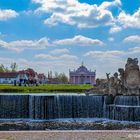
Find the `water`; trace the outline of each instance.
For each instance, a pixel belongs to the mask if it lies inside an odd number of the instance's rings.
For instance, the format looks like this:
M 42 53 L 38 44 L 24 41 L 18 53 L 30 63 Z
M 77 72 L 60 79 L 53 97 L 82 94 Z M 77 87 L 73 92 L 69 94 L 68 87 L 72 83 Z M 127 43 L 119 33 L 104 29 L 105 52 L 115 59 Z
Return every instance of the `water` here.
M 140 121 L 140 97 L 138 96 L 116 96 L 114 99 L 114 100 L 113 104 L 111 104 L 107 106 L 108 118 L 113 120 L 126 121 Z
M 22 96 L 24 95 L 0 95 L 0 118 L 6 118 L 4 119 L 11 118 L 9 119 L 20 118 L 28 118 L 29 116 L 29 96 L 27 95 Z
M 19 119 L 24 120 L 22 119 L 36 120 L 40 120 L 61 119 L 70 118 L 74 119 L 81 118 L 88 118 L 86 119 L 93 118 L 104 118 L 113 120 L 126 121 L 134 121 L 132 122 L 140 121 L 140 97 L 138 96 L 118 96 L 114 97 L 110 96 L 104 96 L 98 95 L 86 96 L 83 94 L 68 94 L 70 95 L 62 94 L 33 94 L 23 95 L 17 94 L 19 95 L 13 94 L 0 94 L 0 119 Z
M 29 98 L 30 102 L 30 106 L 29 108 L 30 112 L 30 116 L 28 116 L 32 119 L 48 119 L 65 118 L 90 118 L 99 117 L 99 118 L 103 116 L 103 96 L 94 96 L 76 95 L 62 95 L 42 96 L 30 95 Z

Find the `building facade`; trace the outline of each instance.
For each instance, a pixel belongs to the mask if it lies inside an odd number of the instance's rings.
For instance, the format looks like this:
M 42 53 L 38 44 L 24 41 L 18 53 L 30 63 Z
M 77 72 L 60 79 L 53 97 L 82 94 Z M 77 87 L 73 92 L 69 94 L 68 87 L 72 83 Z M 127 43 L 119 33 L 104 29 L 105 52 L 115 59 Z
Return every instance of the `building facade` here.
M 96 71 L 93 71 L 89 70 L 82 64 L 77 70 L 71 71 L 70 69 L 69 74 L 69 78 L 70 76 L 69 82 L 72 84 L 96 84 Z
M 0 84 L 9 84 L 20 83 L 21 79 L 24 80 L 26 80 L 28 78 L 26 74 L 18 72 L 0 72 Z
M 20 85 L 25 84 L 23 85 L 30 84 L 43 84 L 47 83 L 47 78 L 44 73 L 40 74 L 39 74 L 32 69 L 30 68 L 28 68 L 28 69 L 15 72 L 0 72 L 0 84 L 22 84 Z

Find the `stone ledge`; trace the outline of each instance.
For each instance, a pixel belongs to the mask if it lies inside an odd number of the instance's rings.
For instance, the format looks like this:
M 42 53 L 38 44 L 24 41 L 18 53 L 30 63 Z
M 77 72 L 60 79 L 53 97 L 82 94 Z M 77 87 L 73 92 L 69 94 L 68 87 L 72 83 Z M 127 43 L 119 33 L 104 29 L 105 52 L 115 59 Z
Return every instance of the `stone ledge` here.
M 99 130 L 92 131 L 88 130 L 90 131 L 79 130 L 81 131 L 74 130 L 76 131 L 0 131 L 0 140 L 139 140 L 140 138 L 140 130 L 133 131 L 135 130 L 129 131 L 131 130 L 127 131 L 121 130 L 122 131 L 117 130 L 113 131 L 111 130 L 97 131 Z

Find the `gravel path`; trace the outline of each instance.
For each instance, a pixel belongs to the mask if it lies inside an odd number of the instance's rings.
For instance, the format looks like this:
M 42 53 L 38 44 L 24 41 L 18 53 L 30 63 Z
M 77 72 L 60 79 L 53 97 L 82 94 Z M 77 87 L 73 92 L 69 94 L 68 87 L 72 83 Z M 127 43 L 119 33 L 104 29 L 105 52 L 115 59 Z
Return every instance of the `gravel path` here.
M 0 140 L 140 140 L 140 130 L 134 131 L 116 131 L 118 130 L 112 131 L 107 131 L 109 130 L 101 131 L 86 131 L 82 130 L 84 131 L 6 131 L 0 131 Z

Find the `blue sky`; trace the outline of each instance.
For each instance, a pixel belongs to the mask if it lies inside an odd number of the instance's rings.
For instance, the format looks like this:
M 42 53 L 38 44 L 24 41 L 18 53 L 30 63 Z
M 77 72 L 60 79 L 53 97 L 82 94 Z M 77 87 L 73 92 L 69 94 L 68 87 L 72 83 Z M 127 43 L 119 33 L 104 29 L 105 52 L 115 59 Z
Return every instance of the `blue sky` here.
M 82 60 L 88 68 L 94 70 L 96 69 L 98 77 L 104 77 L 106 72 L 110 72 L 113 74 L 120 67 L 124 67 L 127 57 L 136 57 L 140 58 L 140 0 L 117 0 L 77 0 L 19 0 L 1 0 L 0 3 L 0 62 L 7 66 L 12 62 L 17 62 L 19 69 L 24 69 L 29 67 L 33 68 L 37 71 L 46 73 L 50 70 L 60 72 L 64 72 L 68 74 L 69 69 L 75 69 L 81 64 Z

